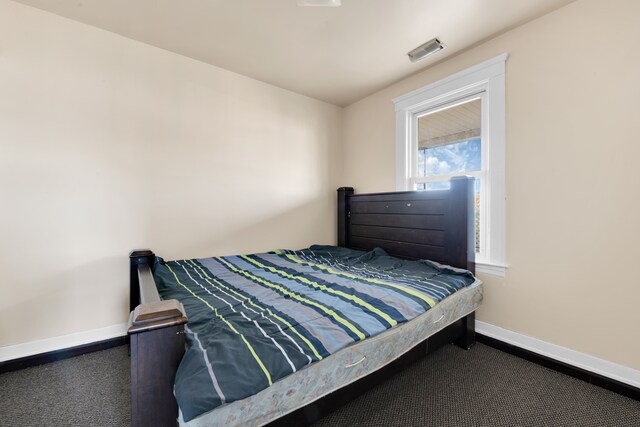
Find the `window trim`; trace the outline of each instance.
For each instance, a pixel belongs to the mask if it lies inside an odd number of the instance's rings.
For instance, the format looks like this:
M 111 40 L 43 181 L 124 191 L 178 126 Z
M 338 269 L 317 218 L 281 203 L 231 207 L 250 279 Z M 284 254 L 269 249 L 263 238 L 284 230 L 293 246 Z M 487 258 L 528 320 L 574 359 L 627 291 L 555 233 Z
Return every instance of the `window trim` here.
M 483 120 L 482 138 L 488 142 L 486 200 L 486 221 L 488 231 L 485 235 L 485 256 L 476 258 L 476 272 L 504 277 L 507 269 L 506 258 L 505 181 L 505 64 L 508 57 L 507 52 L 394 99 L 396 119 L 396 191 L 410 190 L 413 159 L 412 150 L 416 135 L 415 116 L 419 112 L 469 96 L 484 93 L 483 108 L 487 115 Z

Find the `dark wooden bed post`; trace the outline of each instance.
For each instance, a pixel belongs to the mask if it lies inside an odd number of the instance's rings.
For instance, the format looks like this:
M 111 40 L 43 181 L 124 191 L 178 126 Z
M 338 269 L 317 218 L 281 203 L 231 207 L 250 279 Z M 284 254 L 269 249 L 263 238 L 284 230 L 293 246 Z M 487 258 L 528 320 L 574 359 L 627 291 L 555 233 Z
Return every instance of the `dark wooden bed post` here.
M 447 240 L 464 242 L 462 244 L 448 247 L 448 257 L 451 265 L 467 269 L 475 274 L 475 258 L 474 189 L 474 177 L 453 177 L 451 181 L 451 197 L 449 203 L 450 215 L 448 215 L 447 232 Z M 470 349 L 475 343 L 475 311 L 460 320 L 462 324 L 462 335 L 454 343 L 461 348 Z M 467 236 L 465 240 L 463 233 Z
M 338 190 L 338 210 L 337 228 L 338 232 L 337 245 L 341 247 L 349 247 L 350 225 L 350 212 L 349 199 L 347 196 L 352 196 L 355 190 L 351 187 L 340 187 Z
M 145 266 L 151 267 L 155 259 L 154 253 L 148 249 L 141 250 L 135 250 L 131 252 L 129 256 L 130 262 L 130 313 L 140 304 L 140 295 L 139 286 L 140 286 L 138 274 L 138 266 Z
M 459 321 L 462 322 L 462 333 L 460 337 L 453 342 L 457 346 L 467 350 L 471 348 L 476 342 L 475 337 L 475 311 L 466 316 Z
M 447 264 L 460 268 L 463 268 L 475 273 L 475 249 L 474 240 L 475 236 L 474 219 L 474 177 L 452 177 L 447 220 L 446 225 L 446 240 L 452 242 L 461 242 L 456 245 L 447 245 Z
M 151 426 L 175 426 L 177 422 L 178 407 L 173 394 L 173 386 L 178 365 L 184 353 L 184 326 L 187 320 L 182 304 L 176 300 L 161 300 L 157 291 L 151 268 L 156 256 L 149 250 L 137 250 L 130 253 L 130 287 L 132 311 L 130 317 L 128 332 L 130 336 L 131 354 L 131 383 L 132 427 Z

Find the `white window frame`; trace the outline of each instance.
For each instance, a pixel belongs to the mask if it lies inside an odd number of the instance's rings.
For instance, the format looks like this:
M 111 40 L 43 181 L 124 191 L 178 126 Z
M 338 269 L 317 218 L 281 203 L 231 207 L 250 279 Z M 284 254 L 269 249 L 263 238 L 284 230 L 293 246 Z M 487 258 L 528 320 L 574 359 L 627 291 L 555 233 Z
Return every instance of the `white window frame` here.
M 417 152 L 417 118 L 428 110 L 453 104 L 461 100 L 479 96 L 482 100 L 482 170 L 481 242 L 482 246 L 481 253 L 476 254 L 476 272 L 504 277 L 506 273 L 505 201 L 505 65 L 508 55 L 505 53 L 404 95 L 394 99 L 396 115 L 396 190 L 401 191 L 412 190 L 416 182 Z

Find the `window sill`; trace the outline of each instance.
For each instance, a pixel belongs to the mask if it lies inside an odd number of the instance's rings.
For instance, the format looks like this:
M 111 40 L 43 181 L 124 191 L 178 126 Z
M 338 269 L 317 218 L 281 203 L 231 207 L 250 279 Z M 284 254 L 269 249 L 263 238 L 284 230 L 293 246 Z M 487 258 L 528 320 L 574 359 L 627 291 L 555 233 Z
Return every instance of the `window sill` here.
M 476 262 L 475 265 L 476 273 L 491 275 L 499 277 L 506 277 L 506 271 L 509 265 L 504 265 L 480 262 Z

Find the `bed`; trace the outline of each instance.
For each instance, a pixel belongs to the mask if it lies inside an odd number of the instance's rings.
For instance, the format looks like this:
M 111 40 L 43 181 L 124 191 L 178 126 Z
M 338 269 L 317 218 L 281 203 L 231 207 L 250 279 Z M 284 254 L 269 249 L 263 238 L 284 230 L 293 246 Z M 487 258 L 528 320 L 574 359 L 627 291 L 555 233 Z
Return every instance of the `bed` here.
M 450 341 L 468 349 L 474 342 L 474 312 L 482 298 L 482 284 L 469 273 L 474 271 L 473 218 L 473 178 L 452 178 L 449 191 L 356 194 L 348 186 L 338 189 L 338 247 L 314 246 L 304 250 L 277 250 L 267 253 L 193 260 L 165 261 L 146 249 L 131 252 L 131 314 L 130 319 L 132 402 L 132 425 L 180 425 L 199 426 L 223 425 L 304 424 L 315 420 L 336 402 L 344 402 L 404 364 Z

